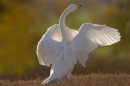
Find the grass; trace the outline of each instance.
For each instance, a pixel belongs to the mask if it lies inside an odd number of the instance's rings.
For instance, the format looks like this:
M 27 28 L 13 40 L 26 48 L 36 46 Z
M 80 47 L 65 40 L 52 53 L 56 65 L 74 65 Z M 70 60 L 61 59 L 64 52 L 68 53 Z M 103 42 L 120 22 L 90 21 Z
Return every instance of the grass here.
M 130 86 L 130 75 L 128 74 L 122 73 L 124 74 L 105 74 L 99 73 L 101 74 L 92 73 L 88 75 L 72 75 L 70 79 L 68 80 L 70 81 L 63 80 L 65 81 L 59 81 L 51 83 L 46 84 L 45 86 Z M 44 86 L 40 84 L 42 83 L 41 82 L 46 78 L 36 78 L 38 79 L 24 80 L 19 80 L 21 79 L 13 81 L 7 80 L 2 80 L 1 78 L 0 82 L 0 86 Z

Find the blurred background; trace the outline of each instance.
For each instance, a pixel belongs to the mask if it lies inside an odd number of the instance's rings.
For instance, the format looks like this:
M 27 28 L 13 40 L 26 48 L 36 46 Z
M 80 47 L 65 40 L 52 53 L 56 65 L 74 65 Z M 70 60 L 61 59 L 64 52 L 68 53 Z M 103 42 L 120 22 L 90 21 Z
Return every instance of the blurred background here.
M 43 76 L 41 77 L 48 76 L 49 74 L 49 70 L 50 68 L 43 66 L 39 65 L 38 62 L 36 54 L 36 47 L 38 42 L 47 29 L 49 27 L 54 24 L 56 24 L 59 22 L 59 18 L 61 14 L 64 10 L 69 4 L 80 4 L 83 6 L 82 7 L 74 12 L 73 12 L 67 16 L 66 23 L 67 26 L 74 29 L 79 29 L 80 25 L 83 23 L 90 23 L 105 24 L 108 26 L 118 29 L 121 35 L 121 41 L 113 45 L 105 47 L 99 47 L 89 54 L 89 58 L 86 63 L 86 68 L 83 67 L 79 64 L 76 65 L 73 74 L 87 74 L 93 72 L 114 73 L 119 73 L 121 72 L 130 73 L 130 0 L 0 0 L 0 78 L 33 78 L 37 78 L 37 76 Z

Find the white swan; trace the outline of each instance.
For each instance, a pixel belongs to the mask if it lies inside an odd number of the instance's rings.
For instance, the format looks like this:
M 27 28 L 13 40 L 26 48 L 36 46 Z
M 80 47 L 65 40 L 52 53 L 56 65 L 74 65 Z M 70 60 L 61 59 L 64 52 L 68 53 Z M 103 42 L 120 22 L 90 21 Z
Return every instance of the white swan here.
M 103 25 L 87 23 L 82 24 L 79 30 L 80 31 L 69 29 L 65 24 L 65 19 L 68 14 L 73 11 L 74 11 L 82 5 L 80 5 L 72 4 L 68 6 L 62 14 L 59 21 L 59 24 L 56 24 L 48 28 L 47 32 L 46 32 L 40 40 L 37 46 L 37 53 L 39 64 L 48 66 L 52 65 L 50 71 L 50 75 L 47 79 L 42 82 L 42 84 L 45 84 L 49 82 L 58 80 L 69 79 L 70 76 L 75 64 L 77 63 L 77 59 L 81 65 L 85 67 L 85 63 L 88 58 L 88 56 L 89 52 L 90 52 L 99 46 L 105 46 L 113 44 L 119 41 L 120 41 L 120 33 L 116 29 Z

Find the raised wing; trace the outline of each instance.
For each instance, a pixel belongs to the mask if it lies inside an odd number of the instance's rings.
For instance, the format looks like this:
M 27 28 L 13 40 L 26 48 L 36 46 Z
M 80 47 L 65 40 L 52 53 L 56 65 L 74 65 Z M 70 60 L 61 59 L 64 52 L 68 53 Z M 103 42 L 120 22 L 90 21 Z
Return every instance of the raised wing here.
M 75 57 L 77 57 L 78 60 L 80 64 L 83 64 L 81 65 L 85 66 L 85 63 L 88 58 L 88 56 L 89 52 L 90 52 L 96 48 L 100 45 L 101 46 L 105 46 L 113 44 L 119 41 L 120 41 L 120 37 L 121 37 L 119 32 L 117 32 L 119 31 L 113 28 L 109 27 L 108 27 L 104 25 L 94 24 L 86 23 L 82 25 L 81 26 L 79 30 L 79 32 L 76 36 L 73 41 L 73 50 Z
M 53 40 L 51 37 L 55 30 L 56 29 L 60 28 L 59 27 L 59 25 L 57 24 L 54 25 L 48 28 L 47 32 L 44 34 L 38 43 L 36 52 L 38 57 L 38 60 L 40 65 L 44 65 L 49 66 L 54 63 L 56 57 L 55 54 L 57 50 L 60 43 L 60 42 Z
M 61 32 L 59 26 L 59 24 L 56 24 L 48 28 L 47 32 L 44 34 L 38 43 L 36 52 L 38 57 L 39 64 L 49 66 L 54 63 L 57 56 L 56 56 L 59 51 L 60 47 L 62 46 L 62 42 L 60 41 L 62 41 L 62 37 Z M 76 35 L 76 30 L 73 30 L 69 29 L 73 37 Z
M 55 29 L 53 34 L 52 35 L 52 40 L 53 38 L 56 42 L 57 41 L 61 42 L 62 40 L 62 35 L 60 29 L 61 28 L 56 28 L 58 29 Z M 72 37 L 75 37 L 78 33 L 78 31 L 73 29 L 68 28 L 70 33 L 71 33 Z

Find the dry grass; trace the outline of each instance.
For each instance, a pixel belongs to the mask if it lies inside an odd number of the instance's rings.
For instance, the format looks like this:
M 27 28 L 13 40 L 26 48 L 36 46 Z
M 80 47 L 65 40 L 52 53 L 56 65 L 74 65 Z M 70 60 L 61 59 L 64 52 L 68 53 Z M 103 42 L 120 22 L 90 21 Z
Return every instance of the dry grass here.
M 70 80 L 69 81 L 63 80 L 65 81 L 59 81 L 51 83 L 46 84 L 46 86 L 130 86 L 130 75 L 128 74 L 99 74 L 91 73 L 93 74 L 85 75 L 81 75 L 77 76 L 75 75 L 71 76 Z M 41 82 L 44 80 L 40 78 L 33 80 L 17 80 L 12 82 L 9 80 L 0 80 L 0 86 L 44 86 L 40 84 L 42 83 Z

